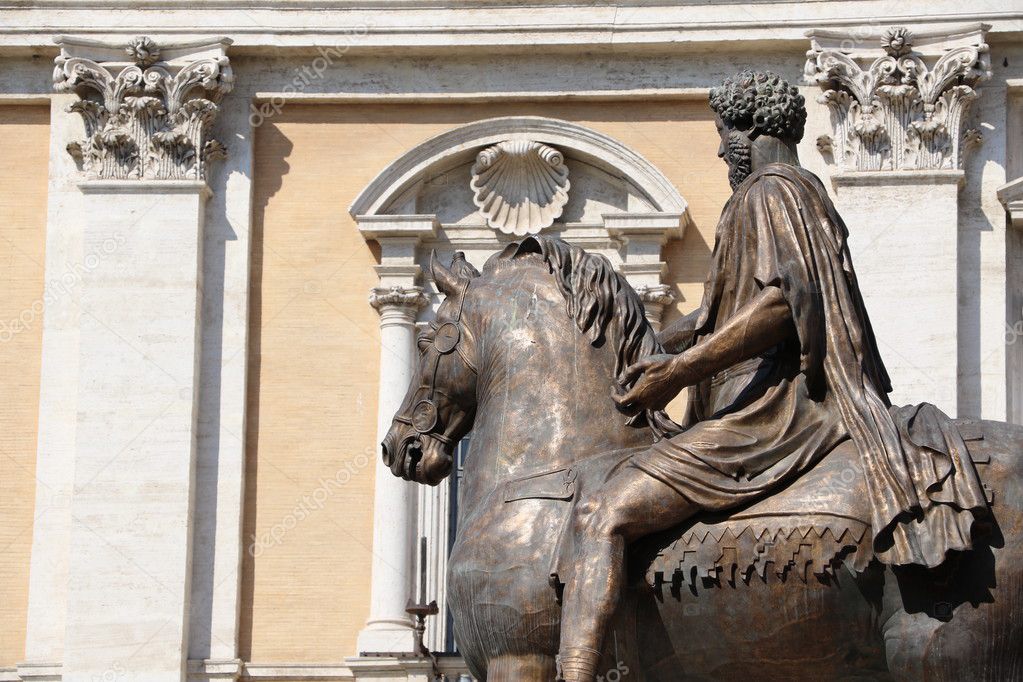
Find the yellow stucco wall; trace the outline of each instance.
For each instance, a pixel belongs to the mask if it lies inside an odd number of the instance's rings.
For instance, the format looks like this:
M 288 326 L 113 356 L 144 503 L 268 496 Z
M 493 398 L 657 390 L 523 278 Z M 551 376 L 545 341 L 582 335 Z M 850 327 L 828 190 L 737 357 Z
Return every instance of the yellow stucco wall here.
M 365 465 L 375 457 L 378 350 L 377 316 L 365 299 L 375 280 L 376 256 L 364 242 L 346 211 L 352 200 L 386 165 L 429 137 L 474 120 L 505 115 L 541 115 L 569 120 L 608 134 L 645 156 L 667 176 L 688 200 L 695 225 L 683 241 L 669 247 L 669 276 L 682 293 L 679 308 L 687 311 L 698 304 L 718 214 L 729 193 L 726 169 L 716 155 L 718 140 L 705 102 L 628 102 L 395 105 L 289 105 L 257 130 L 254 210 L 253 281 L 245 538 L 257 548 L 244 561 L 241 648 L 242 659 L 260 662 L 332 662 L 355 653 L 355 639 L 369 612 L 373 468 Z
M 0 106 L 0 292 L 0 418 L 0 477 L 3 493 L 0 497 L 0 667 L 8 667 L 24 660 L 28 581 L 36 489 L 35 470 L 42 326 L 42 313 L 49 136 L 49 109 L 44 106 Z

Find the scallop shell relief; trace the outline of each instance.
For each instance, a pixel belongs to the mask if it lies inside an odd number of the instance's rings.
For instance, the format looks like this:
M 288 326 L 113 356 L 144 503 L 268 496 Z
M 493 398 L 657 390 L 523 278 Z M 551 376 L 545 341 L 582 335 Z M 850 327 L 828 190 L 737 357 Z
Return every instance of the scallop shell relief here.
M 521 235 L 534 234 L 551 225 L 561 215 L 567 201 L 570 184 L 563 154 L 559 150 L 539 142 L 524 140 L 512 140 L 498 143 L 481 151 L 471 170 L 472 176 L 470 186 L 474 193 L 473 201 L 490 226 L 507 234 Z

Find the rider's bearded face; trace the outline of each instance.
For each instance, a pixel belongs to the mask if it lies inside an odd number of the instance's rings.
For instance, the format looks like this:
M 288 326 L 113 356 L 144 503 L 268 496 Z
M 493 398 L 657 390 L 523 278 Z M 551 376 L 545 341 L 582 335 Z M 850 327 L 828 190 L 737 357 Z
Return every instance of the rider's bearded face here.
M 751 141 L 747 135 L 723 122 L 720 117 L 716 117 L 716 125 L 722 141 L 717 155 L 725 161 L 729 169 L 729 182 L 734 191 L 750 174 L 752 170 L 751 163 Z

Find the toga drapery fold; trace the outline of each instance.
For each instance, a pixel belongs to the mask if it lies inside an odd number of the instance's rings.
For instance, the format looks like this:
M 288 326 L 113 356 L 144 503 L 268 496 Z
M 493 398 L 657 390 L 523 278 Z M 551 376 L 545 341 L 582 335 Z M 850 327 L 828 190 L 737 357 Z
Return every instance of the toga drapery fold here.
M 793 459 L 775 444 L 776 456 L 766 461 L 759 443 L 767 443 L 772 436 L 760 433 L 748 438 L 748 456 L 740 448 L 729 453 L 727 467 L 699 449 L 710 438 L 684 433 L 672 439 L 678 452 L 695 453 L 699 471 L 709 467 L 731 473 L 734 480 L 749 479 L 748 488 L 764 495 L 773 484 L 801 473 L 826 454 L 834 439 L 813 441 L 804 431 L 811 431 L 815 424 L 843 429 L 859 449 L 861 470 L 869 492 L 876 557 L 892 565 L 917 564 L 932 567 L 943 562 L 948 551 L 970 549 L 974 517 L 987 511 L 985 494 L 963 440 L 949 418 L 931 404 L 894 409 L 889 403 L 890 383 L 862 300 L 847 245 L 847 230 L 818 178 L 802 168 L 774 163 L 753 173 L 735 192 L 722 213 L 697 330 L 697 343 L 750 299 L 757 288 L 778 286 L 788 304 L 798 339 L 788 343 L 792 370 L 755 371 L 755 377 L 743 379 L 740 389 L 724 390 L 720 378 L 708 380 L 690 392 L 690 418 L 697 433 L 702 420 L 719 433 L 736 433 L 756 421 L 743 415 L 765 416 L 764 400 L 811 415 L 788 447 L 808 450 Z M 796 433 L 780 410 L 774 420 Z M 694 482 L 681 492 L 701 498 Z M 653 472 L 659 465 L 638 465 Z M 769 477 L 758 483 L 758 471 Z

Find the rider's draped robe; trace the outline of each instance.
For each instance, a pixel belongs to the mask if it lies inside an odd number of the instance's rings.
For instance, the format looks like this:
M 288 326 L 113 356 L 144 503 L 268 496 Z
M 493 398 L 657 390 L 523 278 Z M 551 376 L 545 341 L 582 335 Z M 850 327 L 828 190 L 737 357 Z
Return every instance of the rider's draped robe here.
M 974 516 L 987 509 L 984 491 L 960 435 L 947 417 L 931 405 L 892 409 L 887 398 L 890 386 L 861 297 L 846 242 L 847 230 L 817 177 L 801 168 L 773 163 L 753 173 L 736 190 L 723 211 L 716 236 L 711 270 L 696 328 L 697 344 L 769 286 L 779 287 L 790 309 L 794 327 L 789 338 L 763 354 L 718 373 L 690 390 L 686 431 L 633 458 L 630 464 L 667 483 L 704 510 L 721 510 L 764 497 L 809 469 L 844 439 L 852 438 L 860 453 L 859 467 L 869 492 L 875 553 L 884 563 L 939 565 L 949 550 L 969 549 Z

